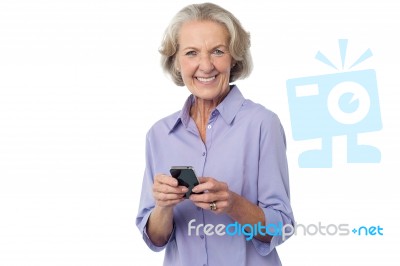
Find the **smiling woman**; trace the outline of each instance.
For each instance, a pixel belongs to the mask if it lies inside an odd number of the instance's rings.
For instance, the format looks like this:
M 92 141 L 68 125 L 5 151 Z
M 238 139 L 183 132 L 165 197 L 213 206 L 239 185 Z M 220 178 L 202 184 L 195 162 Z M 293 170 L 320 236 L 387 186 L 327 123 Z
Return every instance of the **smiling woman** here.
M 166 248 L 164 265 L 282 265 L 275 247 L 285 241 L 281 235 L 262 232 L 247 240 L 244 235 L 212 234 L 188 234 L 188 224 L 195 219 L 208 228 L 217 225 L 225 226 L 231 224 L 257 226 L 264 229 L 269 224 L 294 225 L 294 220 L 289 198 L 289 181 L 287 165 L 285 134 L 277 115 L 262 106 L 244 98 L 236 85 L 230 83 L 251 73 L 250 36 L 231 13 L 216 5 L 206 3 L 187 6 L 176 15 L 166 30 L 161 49 L 163 67 L 177 85 L 186 87 L 191 93 L 181 110 L 158 121 L 148 132 L 146 142 L 146 164 L 140 204 L 136 222 L 145 242 L 154 252 Z M 175 178 L 167 174 L 172 166 L 178 165 L 196 169 L 200 183 L 191 190 L 195 192 L 185 199 L 188 187 L 180 186 Z
M 207 21 L 192 21 L 186 23 L 182 26 L 178 40 L 179 44 L 179 48 L 176 61 L 175 60 L 177 69 L 181 74 L 184 83 L 191 93 L 200 99 L 215 101 L 212 105 L 216 106 L 226 96 L 229 91 L 229 86 L 230 70 L 234 65 L 234 61 L 229 52 L 228 47 L 229 36 L 225 27 L 215 22 Z
M 192 22 L 213 22 L 223 26 L 224 30 L 227 34 L 228 39 L 224 41 L 231 56 L 236 63 L 230 72 L 230 83 L 238 79 L 245 78 L 249 76 L 252 70 L 252 61 L 250 51 L 250 34 L 244 30 L 239 20 L 228 11 L 220 7 L 213 4 L 204 4 L 202 5 L 190 5 L 181 10 L 172 20 L 165 32 L 164 38 L 160 49 L 162 66 L 164 70 L 171 75 L 173 81 L 179 86 L 185 86 L 181 74 L 175 64 L 176 54 L 180 46 L 179 39 L 183 33 L 181 31 L 184 24 Z M 192 35 L 196 35 L 198 32 L 192 32 Z

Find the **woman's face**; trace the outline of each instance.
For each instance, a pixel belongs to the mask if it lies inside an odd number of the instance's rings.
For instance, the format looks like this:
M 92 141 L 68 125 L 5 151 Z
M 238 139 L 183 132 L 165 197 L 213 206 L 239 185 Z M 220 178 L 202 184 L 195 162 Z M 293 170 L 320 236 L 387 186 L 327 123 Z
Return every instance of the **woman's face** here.
M 178 39 L 179 48 L 176 59 L 176 66 L 181 73 L 183 81 L 190 92 L 198 98 L 205 100 L 218 100 L 225 96 L 229 90 L 229 83 L 230 71 L 234 63 L 228 49 L 229 35 L 225 27 L 218 23 L 210 21 L 191 21 L 186 23 L 181 27 Z

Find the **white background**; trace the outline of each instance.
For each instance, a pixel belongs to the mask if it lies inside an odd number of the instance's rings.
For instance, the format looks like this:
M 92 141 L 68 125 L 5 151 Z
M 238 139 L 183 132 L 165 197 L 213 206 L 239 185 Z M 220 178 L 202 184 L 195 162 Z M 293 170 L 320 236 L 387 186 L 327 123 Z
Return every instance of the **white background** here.
M 163 253 L 152 253 L 141 239 L 135 223 L 144 165 L 144 134 L 155 121 L 179 109 L 189 92 L 184 88 L 175 86 L 160 70 L 158 49 L 163 32 L 173 15 L 190 1 L 164 1 L 82 0 L 44 1 L 0 0 L 0 265 L 8 266 L 15 265 L 161 265 Z M 287 132 L 292 202 L 297 223 L 348 224 L 352 226 L 382 226 L 384 236 L 295 236 L 277 249 L 284 265 L 399 265 L 399 194 L 397 189 L 399 140 L 399 46 L 400 7 L 397 1 L 382 0 L 376 1 L 267 1 L 248 1 L 215 1 L 237 16 L 252 36 L 252 51 L 255 68 L 250 78 L 237 83 L 246 97 L 264 105 L 278 114 Z M 334 167 L 330 169 L 299 169 L 297 162 L 298 154 L 306 149 L 308 144 L 292 141 L 285 83 L 288 78 L 337 73 L 313 58 L 319 49 L 335 63 L 340 63 L 338 43 L 339 38 L 349 38 L 348 59 L 353 61 L 369 47 L 375 55 L 354 69 L 376 69 L 383 124 L 383 130 L 360 136 L 360 141 L 376 146 L 383 152 L 381 164 L 345 164 L 345 137 L 334 138 Z

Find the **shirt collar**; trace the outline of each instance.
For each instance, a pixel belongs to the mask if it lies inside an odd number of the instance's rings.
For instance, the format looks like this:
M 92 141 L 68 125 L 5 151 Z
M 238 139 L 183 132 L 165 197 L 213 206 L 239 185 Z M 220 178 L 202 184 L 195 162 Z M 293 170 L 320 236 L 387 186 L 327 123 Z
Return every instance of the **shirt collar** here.
M 227 124 L 231 124 L 243 104 L 245 99 L 241 93 L 236 85 L 231 85 L 230 91 L 224 99 L 216 108 L 223 119 Z M 185 103 L 177 118 L 171 126 L 170 133 L 174 131 L 179 124 L 183 124 L 187 129 L 190 119 L 190 109 L 192 104 L 194 100 L 194 96 L 190 95 L 185 102 Z

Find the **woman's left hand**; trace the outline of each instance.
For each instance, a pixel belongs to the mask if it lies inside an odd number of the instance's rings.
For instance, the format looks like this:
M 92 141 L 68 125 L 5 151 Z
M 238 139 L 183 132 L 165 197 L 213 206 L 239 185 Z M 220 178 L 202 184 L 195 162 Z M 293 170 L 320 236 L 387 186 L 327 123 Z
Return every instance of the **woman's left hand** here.
M 192 191 L 196 193 L 203 193 L 201 194 L 191 194 L 190 198 L 194 203 L 197 206 L 206 210 L 211 210 L 216 213 L 229 213 L 233 205 L 234 195 L 229 189 L 227 184 L 223 182 L 220 182 L 213 178 L 209 177 L 200 177 L 199 180 L 200 184 L 194 187 Z M 215 208 L 213 210 L 212 208 L 213 203 Z

